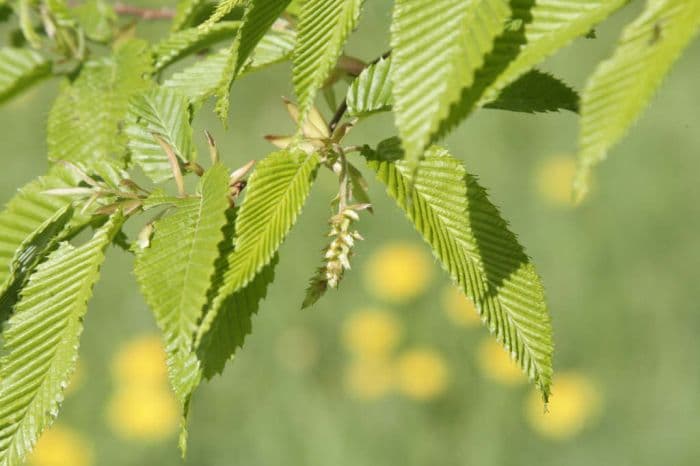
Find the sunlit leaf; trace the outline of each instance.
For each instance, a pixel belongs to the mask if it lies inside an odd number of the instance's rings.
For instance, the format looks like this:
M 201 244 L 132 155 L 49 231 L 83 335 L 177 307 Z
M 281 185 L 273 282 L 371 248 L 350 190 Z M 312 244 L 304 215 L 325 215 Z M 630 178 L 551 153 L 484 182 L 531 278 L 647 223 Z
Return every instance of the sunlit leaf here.
M 27 285 L 23 290 L 15 311 L 2 332 L 3 346 L 0 361 L 0 466 L 18 466 L 34 446 L 40 434 L 51 425 L 63 400 L 64 391 L 75 368 L 83 319 L 93 287 L 98 278 L 105 250 L 123 221 L 118 214 L 97 231 L 90 241 L 79 247 L 64 243 L 43 262 L 31 276 Z
M 468 174 L 460 161 L 450 155 L 446 150 L 436 147 L 429 149 L 420 163 L 410 192 L 407 188 L 412 171 L 409 161 L 401 160 L 403 153 L 396 138 L 381 143 L 376 151 L 365 151 L 370 166 L 385 185 L 389 194 L 405 212 L 411 222 L 431 247 L 435 255 L 454 281 L 474 303 L 485 324 L 542 392 L 545 400 L 549 397 L 552 371 L 552 329 L 541 282 L 530 259 L 495 207 L 488 199 L 485 191 L 472 175 Z
M 700 29 L 700 0 L 650 0 L 642 14 L 624 30 L 613 56 L 602 62 L 588 82 L 582 96 L 582 110 L 579 157 L 580 167 L 575 184 L 576 194 L 579 200 L 584 196 L 588 188 L 588 178 L 591 168 L 605 158 L 609 149 L 621 139 L 646 106 L 674 62 Z

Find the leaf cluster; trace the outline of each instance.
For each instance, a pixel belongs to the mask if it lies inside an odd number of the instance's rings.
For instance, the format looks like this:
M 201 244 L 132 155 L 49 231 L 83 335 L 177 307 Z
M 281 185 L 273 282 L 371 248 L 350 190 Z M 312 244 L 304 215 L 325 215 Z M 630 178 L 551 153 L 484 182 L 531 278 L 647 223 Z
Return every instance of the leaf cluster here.
M 551 322 L 542 283 L 529 256 L 473 174 L 439 142 L 479 108 L 530 113 L 568 111 L 580 114 L 580 170 L 576 186 L 580 198 L 585 194 L 591 167 L 600 162 L 639 116 L 675 60 L 700 30 L 700 0 L 648 0 L 642 14 L 625 28 L 610 57 L 600 63 L 580 95 L 560 79 L 536 68 L 548 57 L 591 30 L 628 2 L 617 0 L 395 0 L 390 26 L 391 49 L 368 62 L 346 54 L 346 44 L 362 19 L 363 0 L 181 0 L 172 12 L 129 11 L 144 19 L 172 19 L 168 34 L 152 44 L 137 37 L 131 21 L 106 0 L 17 0 L 0 2 L 0 21 L 12 21 L 17 31 L 11 44 L 0 47 L 0 105 L 45 79 L 59 79 L 60 89 L 49 114 L 47 128 L 49 172 L 21 188 L 0 213 L 0 466 L 19 465 L 58 413 L 67 381 L 75 367 L 83 319 L 109 244 L 118 244 L 135 255 L 134 274 L 164 338 L 170 382 L 182 409 L 181 449 L 185 452 L 187 416 L 197 385 L 221 372 L 252 330 L 252 320 L 273 281 L 280 247 L 299 218 L 316 178 L 324 173 L 337 179 L 338 191 L 331 204 L 329 244 L 311 281 L 303 307 L 312 306 L 350 270 L 355 242 L 362 240 L 360 218 L 373 210 L 364 174 L 372 172 L 423 238 L 454 284 L 472 300 L 485 325 L 548 400 L 551 389 L 553 348 Z M 216 143 L 207 132 L 208 161 L 204 163 L 195 148 L 192 120 L 210 98 L 224 124 L 228 120 L 231 87 L 240 77 L 282 61 L 291 61 L 291 81 L 298 103 L 284 102 L 296 129 L 292 135 L 266 137 L 277 149 L 258 162 L 246 161 L 232 171 L 222 163 Z M 343 143 L 349 131 L 379 112 L 391 112 L 398 131 L 374 147 Z M 335 113 L 327 120 L 315 106 L 322 95 Z M 126 222 L 139 223 L 140 233 L 132 239 L 121 230 Z M 75 246 L 74 237 L 89 230 L 90 240 Z M 336 100 L 341 81 L 350 83 L 339 104 Z M 188 193 L 186 178 L 198 179 L 196 190 Z M 175 64 L 188 57 L 195 57 L 175 70 Z M 135 183 L 141 173 L 148 185 Z

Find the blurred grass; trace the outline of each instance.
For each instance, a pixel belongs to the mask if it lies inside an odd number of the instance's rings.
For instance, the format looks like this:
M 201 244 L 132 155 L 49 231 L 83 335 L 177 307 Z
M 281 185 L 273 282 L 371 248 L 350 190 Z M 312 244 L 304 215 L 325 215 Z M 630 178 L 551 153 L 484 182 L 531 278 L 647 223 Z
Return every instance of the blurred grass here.
M 370 182 L 376 215 L 363 217 L 359 227 L 367 240 L 359 245 L 352 270 L 339 293 L 331 293 L 309 312 L 297 311 L 308 278 L 318 264 L 334 181 L 324 172 L 298 224 L 283 247 L 274 285 L 254 322 L 254 333 L 223 376 L 202 387 L 194 399 L 188 465 L 406 465 L 445 464 L 582 466 L 591 464 L 696 465 L 700 460 L 700 402 L 700 354 L 696 335 L 700 325 L 700 292 L 694 272 L 700 262 L 700 188 L 698 184 L 700 135 L 695 126 L 700 105 L 696 76 L 700 75 L 700 42 L 696 41 L 679 61 L 645 115 L 597 172 L 593 197 L 577 209 L 561 202 L 562 177 L 576 148 L 576 116 L 569 114 L 528 116 L 490 110 L 479 111 L 447 140 L 447 144 L 485 184 L 535 261 L 546 285 L 555 329 L 557 371 L 582 377 L 585 384 L 562 383 L 560 393 L 555 382 L 550 422 L 565 433 L 554 438 L 536 427 L 526 410 L 530 386 L 506 383 L 481 369 L 479 357 L 485 330 L 456 326 L 446 315 L 441 297 L 447 280 L 434 263 L 422 294 L 398 303 L 386 301 L 365 285 L 372 259 L 380 248 L 400 242 L 422 246 L 419 237 L 386 198 L 379 184 Z M 66 401 L 59 423 L 80 433 L 91 446 L 95 465 L 181 464 L 174 434 L 161 441 L 124 439 L 108 423 L 107 406 L 124 382 L 113 379 L 112 360 L 128 341 L 157 331 L 130 272 L 131 257 L 113 248 L 90 307 L 81 351 L 83 381 Z M 343 333 L 349 319 L 366 309 L 379 309 L 399 322 L 401 337 L 381 362 L 391 369 L 404 352 L 423 347 L 437 355 L 447 371 L 446 386 L 427 401 L 416 401 L 396 389 L 369 401 L 347 387 L 345 376 L 356 357 L 344 343 Z M 288 66 L 278 66 L 237 83 L 232 95 L 230 130 L 226 132 L 206 107 L 196 121 L 197 135 L 206 127 L 214 133 L 229 167 L 262 157 L 271 150 L 261 135 L 291 129 L 279 96 L 291 96 Z M 20 186 L 45 170 L 45 122 L 58 83 L 49 81 L 0 108 L 0 199 L 5 202 Z M 545 66 L 580 89 L 598 60 L 606 56 L 630 12 L 619 14 L 597 30 L 598 40 L 580 40 L 551 59 Z M 390 2 L 367 2 L 362 26 L 351 42 L 350 52 L 369 60 L 386 49 Z M 375 142 L 394 133 L 390 117 L 378 117 L 361 124 L 352 135 L 353 141 Z M 150 38 L 165 33 L 166 25 L 148 25 L 140 31 Z M 583 415 L 583 427 L 567 431 L 564 420 Z M 599 409 L 585 396 L 586 383 L 594 387 Z

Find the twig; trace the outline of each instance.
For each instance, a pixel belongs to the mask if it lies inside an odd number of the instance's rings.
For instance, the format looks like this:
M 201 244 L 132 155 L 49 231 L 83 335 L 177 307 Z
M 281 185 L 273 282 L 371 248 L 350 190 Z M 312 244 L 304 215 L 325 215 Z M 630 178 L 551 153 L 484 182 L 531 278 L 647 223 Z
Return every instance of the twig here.
M 175 11 L 172 9 L 164 7 L 160 8 L 144 8 L 126 4 L 118 1 L 114 6 L 114 10 L 118 15 L 127 16 L 132 16 L 137 17 L 143 20 L 168 20 L 173 19 L 175 15 Z
M 349 199 L 349 184 L 348 163 L 344 153 L 343 153 L 342 149 L 338 152 L 341 164 L 341 169 L 339 175 L 339 193 L 338 197 L 339 201 L 339 215 L 342 215 L 347 207 Z
M 331 133 L 333 133 L 335 129 L 347 111 L 347 101 L 345 98 L 338 107 L 336 111 L 330 121 L 328 127 Z M 388 58 L 391 54 L 391 49 L 380 56 L 368 63 L 366 67 L 373 65 L 384 59 Z
M 347 101 L 348 100 L 344 99 L 338 107 L 331 120 L 330 121 L 328 126 L 331 133 L 333 133 L 338 124 L 343 117 L 347 110 L 348 109 L 347 105 Z

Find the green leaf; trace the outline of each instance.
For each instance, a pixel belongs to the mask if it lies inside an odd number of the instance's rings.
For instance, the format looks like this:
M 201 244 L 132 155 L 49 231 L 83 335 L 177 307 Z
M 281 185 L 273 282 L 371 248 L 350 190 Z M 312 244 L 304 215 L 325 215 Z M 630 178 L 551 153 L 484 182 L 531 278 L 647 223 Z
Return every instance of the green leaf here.
M 170 179 L 173 175 L 167 156 L 155 136 L 160 138 L 171 147 L 180 160 L 184 162 L 194 161 L 197 157 L 192 142 L 191 115 L 187 98 L 170 89 L 164 88 L 156 88 L 146 93 L 137 95 L 132 98 L 127 119 L 128 123 L 125 132 L 128 137 L 128 145 L 134 161 L 141 166 L 147 176 L 157 183 Z
M 483 108 L 487 108 L 529 113 L 548 112 L 555 112 L 561 110 L 568 110 L 577 114 L 579 99 L 578 93 L 560 80 L 549 74 L 536 70 L 532 70 L 519 78 L 501 91 L 496 100 L 486 103 Z
M 17 2 L 16 11 L 18 12 L 20 28 L 23 35 L 26 40 L 33 48 L 37 49 L 41 47 L 42 43 L 41 37 L 36 30 L 33 21 L 34 7 L 36 3 L 34 0 L 18 0 Z
M 267 66 L 286 60 L 290 58 L 294 49 L 297 35 L 294 31 L 281 29 L 270 29 L 263 37 L 258 44 L 249 60 L 245 65 L 241 73 L 243 75 L 259 70 Z
M 79 76 L 71 86 L 65 83 L 49 114 L 47 140 L 50 160 L 63 160 L 88 162 L 98 160 L 122 160 L 126 154 L 126 138 L 122 130 L 131 96 L 148 88 L 150 84 L 145 77 L 150 73 L 150 57 L 146 42 L 134 40 L 128 40 L 116 48 L 113 56 L 103 58 L 86 63 Z
M 229 209 L 228 224 L 224 231 L 224 239 L 219 246 L 219 257 L 216 264 L 216 270 L 209 293 L 209 302 L 207 306 L 207 312 L 200 327 L 196 341 L 196 352 L 201 365 L 203 375 L 207 380 L 222 372 L 227 362 L 244 343 L 246 336 L 252 332 L 252 317 L 258 310 L 260 302 L 266 295 L 267 288 L 274 278 L 274 269 L 278 260 L 276 254 L 269 264 L 264 267 L 247 286 L 221 299 L 219 311 L 208 315 L 212 302 L 219 294 L 227 270 L 229 270 L 235 253 L 235 209 Z
M 325 294 L 328 288 L 328 284 L 325 275 L 327 271 L 325 267 L 319 267 L 309 281 L 306 288 L 304 300 L 302 301 L 301 310 L 309 308 L 318 302 Z
M 215 270 L 207 296 L 203 320 L 196 333 L 194 345 L 198 365 L 198 373 L 195 379 L 196 383 L 190 387 L 192 391 L 184 407 L 183 428 L 180 438 L 180 446 L 184 454 L 186 450 L 187 433 L 186 427 L 190 406 L 189 399 L 203 377 L 209 379 L 222 372 L 227 362 L 243 344 L 246 337 L 252 330 L 252 317 L 257 311 L 261 300 L 265 297 L 267 288 L 274 276 L 274 268 L 277 262 L 276 256 L 245 288 L 223 298 L 218 313 L 210 313 L 213 300 L 218 296 L 226 272 L 230 266 L 235 244 L 235 224 L 237 209 L 232 207 L 226 211 L 227 222 L 223 229 L 223 239 L 218 246 L 218 256 L 215 262 Z
M 51 74 L 51 63 L 47 60 L 39 53 L 29 49 L 19 49 L 7 47 L 0 48 L 0 104 L 28 88 L 39 80 Z
M 473 85 L 463 90 L 459 99 L 450 109 L 449 114 L 432 136 L 431 141 L 438 140 L 446 135 L 475 109 L 497 99 L 503 89 L 548 57 L 571 42 L 575 38 L 588 34 L 592 28 L 628 2 L 628 0 L 537 0 L 511 0 L 513 15 L 504 32 L 496 39 L 493 49 L 478 72 Z
M 21 188 L 0 213 L 0 324 L 8 318 L 19 297 L 19 293 L 29 275 L 39 261 L 43 260 L 59 241 L 67 240 L 79 233 L 90 224 L 92 218 L 89 212 L 73 211 L 74 200 L 69 196 L 62 196 L 47 193 L 48 190 L 72 188 L 79 186 L 82 181 L 76 171 L 57 164 L 51 168 L 48 174 L 33 181 Z M 92 167 L 79 167 L 82 171 L 95 178 L 101 179 L 116 190 L 120 180 L 125 178 L 124 172 L 108 165 L 99 164 Z
M 243 24 L 235 39 L 221 80 L 217 86 L 216 95 L 218 99 L 215 110 L 220 119 L 225 122 L 228 116 L 231 85 L 243 69 L 253 51 L 266 33 L 285 9 L 290 0 L 249 0 L 242 20 Z
M 567 110 L 578 112 L 578 94 L 563 82 L 549 74 L 537 70 L 533 70 L 525 74 L 503 89 L 494 101 L 486 102 L 483 107 L 488 108 L 531 113 Z M 393 101 L 391 83 L 388 78 L 390 74 L 391 59 L 386 59 L 367 67 L 353 82 L 349 88 L 346 99 L 348 106 L 348 112 L 351 116 L 364 117 L 377 113 L 391 110 Z
M 8 4 L 8 0 L 0 0 L 0 23 L 3 23 L 9 20 L 12 16 L 14 12 L 13 11 L 12 7 Z
M 111 39 L 117 22 L 117 16 L 112 5 L 102 0 L 87 0 L 86 2 L 72 7 L 71 11 L 89 39 L 99 42 L 106 43 Z
M 334 69 L 349 36 L 356 26 L 358 21 L 363 1 L 359 0 L 307 0 L 302 4 L 298 28 L 298 37 L 293 59 L 293 82 L 298 101 L 299 111 L 299 127 L 303 127 L 308 112 L 312 107 L 317 93 Z
M 541 390 L 546 401 L 549 395 L 552 371 L 552 338 L 551 325 L 541 282 L 532 263 L 496 208 L 488 199 L 485 191 L 465 169 L 460 161 L 448 154 L 446 150 L 436 147 L 429 149 L 420 163 L 412 190 L 406 189 L 413 170 L 407 160 L 398 160 L 403 156 L 398 139 L 390 139 L 380 144 L 376 152 L 365 150 L 370 167 L 376 171 L 379 180 L 386 184 L 389 195 L 395 199 L 455 282 L 475 304 L 483 321 L 510 353 L 512 357 Z
M 246 188 L 246 196 L 236 221 L 236 244 L 227 269 L 224 273 L 221 284 L 203 323 L 198 332 L 200 337 L 207 333 L 229 297 L 248 286 L 266 265 L 271 263 L 278 249 L 295 222 L 302 209 L 315 177 L 319 161 L 317 156 L 299 152 L 280 151 L 269 155 L 259 163 Z
M 415 165 L 431 141 L 431 137 L 448 114 L 451 105 L 458 101 L 462 90 L 473 83 L 475 73 L 484 62 L 484 56 L 493 49 L 494 40 L 503 29 L 505 21 L 511 16 L 508 0 L 396 0 L 391 29 L 392 63 L 390 74 L 393 88 L 395 122 L 408 160 Z
M 193 102 L 199 102 L 214 94 L 219 84 L 222 80 L 231 54 L 228 48 L 217 52 L 175 74 L 164 82 L 162 86 L 174 89 L 186 96 Z M 280 30 L 270 30 L 261 40 L 241 72 L 241 76 L 252 73 L 272 64 L 288 59 L 291 55 L 295 41 L 295 35 L 292 31 Z
M 352 83 L 347 92 L 346 100 L 348 107 L 348 112 L 351 116 L 364 117 L 376 113 L 390 110 L 392 105 L 392 88 L 390 78 L 390 72 L 391 58 L 386 59 L 381 59 L 375 64 L 368 66 Z
M 246 337 L 252 332 L 252 318 L 257 312 L 261 301 L 266 297 L 267 288 L 274 278 L 274 269 L 277 262 L 277 256 L 274 256 L 270 263 L 261 269 L 252 281 L 242 289 L 225 298 L 221 303 L 221 309 L 217 312 L 209 330 L 204 336 L 197 350 L 197 354 L 202 364 L 203 375 L 207 380 L 222 373 L 227 362 L 232 359 L 237 350 L 243 347 Z
M 172 23 L 172 31 L 178 31 L 190 26 L 192 26 L 191 22 L 198 12 L 208 4 L 208 0 L 182 0 L 177 3 L 176 13 Z
M 155 71 L 159 71 L 179 59 L 191 54 L 210 47 L 235 35 L 239 28 L 241 23 L 238 21 L 226 21 L 215 24 L 208 28 L 195 27 L 175 32 L 157 44 L 153 48 L 153 52 L 156 58 L 154 65 Z
M 4 282 L 0 282 L 0 326 L 9 317 L 19 297 L 20 292 L 27 278 L 39 262 L 52 250 L 59 240 L 73 215 L 73 209 L 70 204 L 66 204 L 56 212 L 24 239 L 17 249 L 9 265 L 9 273 Z
M 605 158 L 609 149 L 622 138 L 644 109 L 674 62 L 700 29 L 700 0 L 650 0 L 642 14 L 624 30 L 612 57 L 602 62 L 588 81 L 582 97 L 582 112 L 579 142 L 579 172 L 575 181 L 576 196 L 580 201 L 588 190 L 588 180 L 591 168 Z
M 117 215 L 95 233 L 94 237 L 78 249 L 65 242 L 43 262 L 31 276 L 13 315 L 3 330 L 4 347 L 0 361 L 0 466 L 18 466 L 35 444 L 40 434 L 51 425 L 57 415 L 65 389 L 75 368 L 83 319 L 104 257 L 104 252 L 121 225 L 122 217 Z
M 198 382 L 199 367 L 194 354 L 193 339 L 205 305 L 218 254 L 218 245 L 224 239 L 222 229 L 226 223 L 226 211 L 229 205 L 228 196 L 228 173 L 224 166 L 217 164 L 207 171 L 201 181 L 198 196 L 182 199 L 176 204 L 174 212 L 154 223 L 154 234 L 150 246 L 137 255 L 135 273 L 142 292 L 155 315 L 157 323 L 163 332 L 168 356 L 168 366 L 171 384 L 180 402 L 186 406 L 191 392 Z
M 223 78 L 223 74 L 229 59 L 229 49 L 224 49 L 212 54 L 175 74 L 162 83 L 162 87 L 172 89 L 185 96 L 193 103 L 200 102 L 213 95 Z
M 29 183 L 20 189 L 16 195 L 10 200 L 0 214 L 0 283 L 4 283 L 9 279 L 13 261 L 21 252 L 20 248 L 27 238 L 35 237 L 45 227 L 46 223 L 71 204 L 71 199 L 67 197 L 47 195 L 43 193 L 50 189 L 72 187 L 76 186 L 78 182 L 74 174 L 60 166 L 55 166 L 45 175 Z
M 220 0 L 217 5 L 214 12 L 210 18 L 206 22 L 201 25 L 202 28 L 206 28 L 210 27 L 220 21 L 229 14 L 237 7 L 247 2 L 244 0 Z

